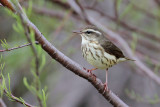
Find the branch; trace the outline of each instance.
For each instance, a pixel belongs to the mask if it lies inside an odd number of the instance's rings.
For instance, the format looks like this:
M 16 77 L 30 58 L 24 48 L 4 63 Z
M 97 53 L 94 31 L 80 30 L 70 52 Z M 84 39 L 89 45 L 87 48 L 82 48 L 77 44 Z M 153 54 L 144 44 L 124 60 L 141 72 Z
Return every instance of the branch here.
M 158 43 L 154 43 L 151 41 L 147 39 L 137 39 L 137 43 L 140 44 L 136 46 L 142 46 L 147 49 L 150 48 L 148 49 L 152 49 L 152 52 L 157 52 L 155 53 L 159 52 L 160 48 Z M 118 34 L 122 35 L 120 36 L 123 37 L 125 40 L 126 38 L 128 43 L 129 43 L 133 40 L 133 36 L 130 36 L 130 33 L 129 33 L 125 31 L 118 31 Z M 153 56 L 155 55 L 153 54 L 152 54 Z M 145 51 L 144 52 L 146 55 Z M 129 40 L 131 41 L 128 41 Z
M 37 79 L 39 79 L 39 75 L 40 77 L 39 72 L 39 60 L 37 51 L 34 45 L 32 44 L 30 45 L 35 58 L 35 62 L 36 68 L 35 66 L 36 70 Z M 30 37 L 29 31 L 29 27 L 27 27 L 23 19 L 22 22 L 25 32 L 25 34 L 27 38 L 28 42 L 32 43 L 32 41 Z M 38 93 L 40 89 L 39 88 L 39 83 L 40 82 L 36 81 L 36 85 L 35 88 L 36 86 L 36 90 Z M 40 100 L 39 96 L 36 96 L 39 103 L 39 106 L 42 107 L 44 107 L 42 105 L 41 98 Z
M 103 95 L 106 100 L 107 100 L 113 105 L 119 107 L 128 107 L 128 105 L 127 105 L 118 97 L 111 91 L 107 92 L 105 91 L 103 94 L 104 88 L 104 86 L 100 79 L 96 78 L 96 82 L 95 80 L 95 77 L 91 75 L 86 71 L 84 70 L 82 66 L 81 66 L 77 63 L 72 60 L 66 56 L 54 47 L 51 43 L 46 40 L 46 39 L 36 26 L 28 19 L 24 13 L 23 14 L 22 8 L 18 2 L 18 4 L 14 4 L 16 5 L 16 9 L 17 13 L 21 16 L 21 19 L 26 23 L 24 24 L 30 28 L 32 28 L 35 32 L 35 36 L 37 41 L 40 43 L 42 47 L 51 57 L 57 61 L 66 68 L 74 73 L 87 80 L 96 88 L 99 93 Z
M 147 37 L 152 40 L 159 42 L 160 42 L 160 37 L 156 35 L 146 32 L 133 26 L 132 26 L 121 20 L 119 20 L 117 24 L 122 25 L 120 26 L 130 31 L 135 32 L 140 34 L 146 38 Z M 110 16 L 106 14 L 105 14 L 99 10 L 93 8 L 87 7 L 85 8 L 96 11 L 103 16 L 104 16 L 109 19 L 113 21 L 113 22 L 117 22 L 117 19 L 114 17 Z
M 160 37 L 158 35 L 152 34 L 143 30 L 139 29 L 138 29 L 135 27 L 130 25 L 123 21 L 119 20 L 118 23 L 116 23 L 122 26 L 122 27 L 130 31 L 140 34 L 145 37 L 147 37 L 151 40 L 153 40 L 159 42 L 160 42 Z M 73 0 L 68 0 L 68 3 L 68 4 L 66 3 L 61 3 L 63 2 L 59 1 L 60 3 L 57 4 L 59 5 L 63 8 L 65 9 L 69 9 L 73 10 L 74 15 L 78 15 L 77 14 L 81 17 L 80 18 L 84 20 L 85 18 L 86 24 L 87 23 L 89 23 L 89 21 L 87 21 L 86 20 L 88 20 L 87 17 L 86 19 L 87 15 L 81 15 L 85 9 L 84 10 L 79 2 L 77 5 L 79 5 L 79 8 L 75 8 L 76 6 L 76 4 L 75 4 L 77 1 L 72 3 Z M 88 9 L 96 11 L 102 15 L 103 16 L 104 16 L 109 19 L 113 21 L 113 22 L 117 22 L 116 20 L 117 20 L 116 18 L 103 13 L 103 12 L 100 11 L 100 10 L 92 8 L 93 7 L 85 7 Z M 49 0 L 55 3 L 55 1 L 56 1 L 58 0 Z M 68 5 L 69 4 L 72 4 L 72 6 L 68 6 Z M 83 17 L 81 16 L 85 16 Z M 80 10 L 81 9 L 83 10 Z
M 29 43 L 24 45 L 23 45 L 16 47 L 15 47 L 8 49 L 0 50 L 0 52 L 3 52 L 10 51 L 22 48 L 28 46 L 29 46 L 33 43 Z M 38 44 L 37 40 L 35 43 Z
M 92 17 L 90 17 L 90 21 L 96 26 L 100 26 L 98 27 L 103 30 L 109 37 L 110 35 L 110 39 L 111 38 L 119 43 L 119 47 L 120 45 L 126 52 L 130 58 L 135 60 L 137 60 L 133 62 L 138 66 L 136 67 L 139 67 L 140 68 L 143 73 L 144 73 L 153 80 L 160 85 L 160 77 L 153 73 L 151 69 L 149 68 L 144 64 L 143 63 L 143 62 L 139 60 L 139 58 L 132 54 L 132 52 L 128 45 L 124 39 L 120 37 L 121 36 L 116 33 L 108 29 L 102 24 L 96 21 L 97 20 Z
M 160 0 L 154 0 L 158 7 L 160 7 Z
M 69 4 L 65 3 L 60 0 L 49 0 L 52 2 L 56 4 L 60 5 L 66 9 L 68 9 L 70 7 Z
M 80 12 L 77 11 L 77 14 L 78 12 L 79 16 L 83 16 L 82 19 L 85 20 L 86 23 L 89 24 L 90 24 L 89 20 L 88 19 L 85 11 L 83 7 L 79 1 L 77 0 L 75 0 L 75 4 L 76 2 L 78 6 L 79 4 Z M 72 2 L 72 1 L 71 0 L 71 2 Z
M 131 1 L 129 0 L 127 0 L 127 4 L 130 4 L 131 3 L 134 9 L 138 10 L 140 12 L 148 17 L 149 17 L 155 20 L 157 19 L 160 20 L 160 17 L 157 15 L 155 15 L 149 11 L 140 7 Z
M 15 12 L 15 10 L 13 4 L 8 0 L 0 0 L 0 3 L 4 6 L 8 8 L 12 11 Z
M 48 9 L 45 7 L 38 7 L 38 6 L 33 4 L 32 7 L 33 11 L 39 14 L 53 17 L 57 17 L 56 18 L 61 20 L 61 18 L 62 20 L 64 16 L 65 18 L 65 14 L 61 11 L 55 11 L 52 9 L 53 10 L 49 9 Z M 28 7 L 28 2 L 27 4 L 26 2 L 22 4 L 24 7 Z
M 24 101 L 19 100 L 19 99 L 12 94 L 10 92 L 10 97 L 15 101 L 21 104 L 23 104 L 28 107 L 37 107 L 32 105 L 31 105 L 28 103 Z M 6 90 L 4 90 L 4 93 L 7 95 L 8 94 Z
M 42 14 L 48 16 L 55 17 L 62 20 L 63 18 L 64 17 L 65 17 L 64 13 L 63 13 L 60 11 L 54 11 L 50 9 L 48 9 L 44 7 L 40 8 L 35 5 L 33 5 L 33 11 L 35 11 L 37 13 Z M 111 20 L 115 22 L 121 26 L 123 25 L 119 24 L 119 22 L 116 22 L 115 18 L 112 17 L 112 19 L 110 16 L 106 15 L 100 11 L 93 8 L 92 9 L 93 5 L 92 7 L 86 7 L 87 9 L 91 9 L 98 12 L 99 13 L 103 16 L 106 17 L 104 16 L 109 16 L 107 17 L 111 18 Z M 148 42 L 145 44 L 143 45 L 142 43 L 143 46 L 148 48 L 148 46 L 151 47 L 149 46 L 153 47 L 150 49 L 157 49 L 155 50 L 160 49 L 156 47 L 158 46 L 153 46 L 152 40 L 151 42 L 150 40 L 148 44 Z M 121 35 L 121 36 L 125 36 L 124 35 L 124 32 L 117 32 L 120 33 Z M 27 7 L 29 5 L 26 3 L 25 2 L 23 6 Z M 142 40 L 138 43 L 140 44 L 144 41 Z M 127 36 L 131 34 L 127 34 L 126 38 L 127 37 L 129 37 L 131 36 Z M 55 33 L 55 37 L 57 34 L 58 33 Z M 152 16 L 155 17 L 159 17 L 157 16 Z M 58 30 L 59 33 L 59 28 L 57 28 Z M 77 16 L 76 18 L 78 18 Z M 123 23 L 125 23 L 124 21 Z M 62 24 L 64 24 L 63 22 Z M 121 34 L 121 33 L 123 33 L 123 34 Z M 133 5 L 134 7 L 134 4 Z M 73 17 L 73 14 L 72 15 Z M 74 17 L 75 19 L 75 16 Z M 60 27 L 61 29 L 61 26 Z
M 7 107 L 3 100 L 0 98 L 0 107 Z
M 118 8 L 117 4 L 118 6 L 118 0 L 114 0 L 114 14 L 117 24 L 119 24 L 119 19 Z M 117 27 L 118 29 L 118 26 Z

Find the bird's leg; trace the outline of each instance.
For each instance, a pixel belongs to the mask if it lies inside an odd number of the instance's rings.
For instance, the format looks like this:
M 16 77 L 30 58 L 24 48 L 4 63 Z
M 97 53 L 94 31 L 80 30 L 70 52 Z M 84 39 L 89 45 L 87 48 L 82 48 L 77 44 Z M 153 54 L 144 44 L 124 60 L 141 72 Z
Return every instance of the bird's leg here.
M 93 69 L 87 70 L 87 72 L 89 72 L 93 77 L 94 75 L 94 79 L 96 82 L 96 75 L 91 72 L 98 69 L 99 68 L 95 68 Z
M 95 77 L 95 81 L 96 79 L 96 75 L 91 72 L 98 69 L 99 68 L 89 69 L 88 70 L 87 69 L 83 67 L 84 70 L 87 70 L 87 72 L 89 72 L 91 75 Z
M 87 70 L 87 72 L 92 73 L 90 74 L 94 74 L 91 72 L 98 69 L 99 68 L 95 68 Z
M 108 85 L 108 69 L 106 69 L 106 82 L 104 84 L 104 89 L 103 93 L 105 93 L 105 91 L 109 92 Z

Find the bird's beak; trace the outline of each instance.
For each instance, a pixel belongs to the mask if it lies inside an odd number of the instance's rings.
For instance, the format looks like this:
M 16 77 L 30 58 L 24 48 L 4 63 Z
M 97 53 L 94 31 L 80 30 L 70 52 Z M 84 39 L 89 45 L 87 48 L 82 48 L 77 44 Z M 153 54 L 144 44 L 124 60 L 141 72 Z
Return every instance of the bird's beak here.
M 73 33 L 80 34 L 82 34 L 82 31 L 73 31 Z

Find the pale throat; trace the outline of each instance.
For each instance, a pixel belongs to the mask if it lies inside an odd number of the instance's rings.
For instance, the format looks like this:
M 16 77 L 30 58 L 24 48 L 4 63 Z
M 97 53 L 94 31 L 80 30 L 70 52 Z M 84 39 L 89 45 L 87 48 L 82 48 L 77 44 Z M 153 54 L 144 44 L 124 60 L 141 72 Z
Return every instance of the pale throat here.
M 92 38 L 91 40 L 89 37 L 82 35 L 81 34 L 82 39 L 82 43 L 81 44 L 83 45 L 91 43 L 91 41 L 98 42 L 97 40 Z

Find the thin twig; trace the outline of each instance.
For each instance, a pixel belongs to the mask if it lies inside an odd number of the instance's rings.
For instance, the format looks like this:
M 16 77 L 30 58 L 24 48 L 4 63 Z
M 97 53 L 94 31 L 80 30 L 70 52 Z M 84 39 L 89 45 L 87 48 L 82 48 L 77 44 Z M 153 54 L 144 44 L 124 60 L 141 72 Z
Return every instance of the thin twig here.
M 62 20 L 58 27 L 56 29 L 53 35 L 54 35 L 54 39 L 57 37 L 55 36 L 59 36 L 58 35 L 62 30 L 63 29 L 65 24 L 70 18 L 72 14 L 72 11 L 71 11 L 65 15 Z
M 142 46 L 147 49 L 149 48 L 150 49 L 154 50 L 154 52 L 159 52 L 160 48 L 159 46 L 160 44 L 158 43 L 154 43 L 151 41 L 147 39 L 141 39 L 137 37 L 137 43 L 141 46 Z M 119 34 L 125 39 L 127 39 L 131 41 L 132 39 L 133 41 L 133 36 L 130 36 L 131 34 L 127 32 L 123 31 L 118 31 Z M 130 43 L 129 41 L 128 43 Z M 115 30 L 115 32 L 116 32 L 116 31 Z M 153 51 L 152 50 L 152 52 L 153 52 Z M 153 55 L 154 57 L 154 54 Z
M 0 107 L 8 107 L 6 105 L 2 99 L 1 97 L 0 99 Z
M 130 4 L 131 3 L 134 9 L 137 10 L 148 17 L 149 17 L 155 20 L 157 19 L 160 20 L 160 17 L 157 15 L 155 15 L 149 11 L 145 9 L 140 7 L 131 1 L 129 0 L 127 0 L 128 3 L 126 4 Z
M 24 101 L 19 100 L 19 99 L 12 94 L 10 92 L 10 96 L 12 99 L 13 100 L 21 104 L 23 104 L 28 107 L 37 107 L 32 105 L 31 105 L 28 103 Z M 4 91 L 4 92 L 7 96 L 7 91 L 5 90 Z
M 61 18 L 62 20 L 65 15 L 62 11 L 57 11 L 49 9 L 48 9 L 45 7 L 38 7 L 37 5 L 33 4 L 32 6 L 32 10 L 37 13 L 42 15 L 51 16 L 49 17 L 54 17 L 61 20 Z M 22 4 L 24 7 L 28 7 L 28 2 L 27 4 L 26 2 Z
M 154 0 L 158 7 L 160 8 L 160 0 Z
M 147 37 L 151 40 L 153 40 L 159 42 L 160 42 L 160 37 L 158 35 L 152 34 L 143 30 L 137 28 L 131 25 L 130 25 L 123 21 L 119 20 L 118 23 L 120 25 L 124 28 L 130 31 L 140 34 L 145 37 Z M 75 5 L 75 2 L 74 5 L 71 9 L 71 6 L 68 5 L 70 3 L 70 5 L 74 1 L 72 0 L 68 0 L 68 3 L 68 4 L 66 3 L 61 3 L 63 2 L 59 1 L 60 3 L 57 4 L 60 5 L 62 8 L 69 9 L 73 10 L 74 15 L 80 14 L 78 15 L 82 16 L 80 12 L 84 12 L 82 11 L 84 10 L 79 2 L 78 2 L 77 6 L 78 5 L 81 7 L 74 9 Z M 86 6 L 85 8 L 92 10 L 97 12 L 103 16 L 104 16 L 114 22 L 117 22 L 115 17 L 113 17 L 104 13 L 97 9 L 95 9 L 91 7 Z M 86 17 L 88 16 L 83 15 L 85 19 L 86 21 L 87 19 Z M 55 3 L 55 0 L 51 0 L 51 1 Z M 80 10 L 81 8 L 83 9 L 81 10 Z M 80 17 L 81 19 L 83 18 L 81 17 Z M 87 23 L 89 22 L 88 20 Z
M 99 0 L 94 0 L 90 6 L 91 7 L 95 7 L 98 1 Z
M 41 76 L 39 75 L 39 58 L 38 58 L 38 54 L 36 49 L 33 44 L 30 45 L 35 58 L 35 65 L 36 65 L 36 75 L 37 75 L 37 79 L 39 79 L 39 76 Z M 26 35 L 28 42 L 32 43 L 32 41 L 30 37 L 30 34 L 29 34 L 29 27 L 26 25 L 24 20 L 22 20 L 22 23 L 25 30 L 25 35 Z M 36 87 L 36 91 L 39 92 L 40 89 L 39 89 L 39 82 L 36 80 L 36 86 L 35 87 Z M 39 104 L 40 107 L 43 107 L 42 102 L 41 102 L 41 99 L 39 98 L 39 96 L 37 96 L 37 100 L 38 100 Z M 20 8 L 21 9 L 21 8 Z M 22 10 L 21 11 L 22 11 Z
M 66 3 L 61 1 L 62 0 L 49 0 L 54 3 L 62 6 L 67 9 L 70 7 L 69 4 Z
M 33 10 L 37 13 L 41 14 L 42 13 L 42 14 L 45 14 L 46 16 L 56 17 L 62 19 L 64 17 L 64 14 L 60 12 L 61 13 L 61 15 L 57 15 L 57 13 L 60 13 L 56 11 L 54 11 L 50 9 L 45 8 L 44 6 L 43 8 L 39 8 L 37 6 L 33 5 Z M 152 46 L 152 44 L 149 45 L 148 42 L 147 45 L 146 44 L 144 45 L 146 47 L 146 46 L 150 46 L 150 45 Z M 99 13 L 101 13 L 101 15 L 103 15 L 104 16 L 104 13 L 103 13 L 100 11 Z M 90 9 L 93 9 L 92 7 L 85 7 Z M 28 4 L 25 3 L 24 6 L 28 6 Z M 153 46 L 153 48 L 152 49 L 156 48 Z M 153 16 L 153 17 L 157 17 L 157 16 Z M 138 43 L 142 43 L 143 41 Z M 113 17 L 112 19 L 114 19 Z M 59 29 L 58 27 L 57 29 Z M 152 41 L 150 41 L 151 43 Z M 95 12 L 95 9 L 94 9 Z M 119 24 L 119 23 L 116 23 Z M 56 31 L 57 32 L 57 30 Z M 57 35 L 57 33 L 56 34 Z M 124 36 L 122 35 L 122 36 Z M 96 0 L 95 0 L 96 1 Z M 63 15 L 62 14 L 63 14 Z M 62 16 L 61 15 L 62 15 Z M 59 17 L 60 16 L 60 17 Z M 110 16 L 109 16 L 110 17 Z M 115 22 L 115 21 L 114 22 Z M 63 24 L 63 23 L 62 23 Z M 59 31 L 59 30 L 58 30 Z M 54 33 L 55 34 L 55 33 Z M 128 36 L 129 37 L 129 36 Z
M 13 4 L 9 1 L 11 0 L 0 0 L 1 5 L 2 5 L 10 9 L 14 12 L 15 12 L 15 10 Z
M 29 46 L 33 43 L 30 43 L 16 47 L 11 48 L 2 50 L 0 50 L 0 52 L 3 52 L 15 50 L 21 48 L 28 46 Z M 34 43 L 38 44 L 38 42 L 36 42 Z
M 159 42 L 160 42 L 160 37 L 156 35 L 149 33 L 135 27 L 130 25 L 123 21 L 119 20 L 118 23 L 120 25 L 124 28 L 133 32 L 138 33 L 145 37 L 147 37 L 152 40 Z M 103 16 L 104 16 L 109 19 L 113 21 L 113 22 L 117 22 L 115 17 L 110 16 L 104 13 L 97 9 L 92 9 L 94 8 L 91 9 L 90 7 L 86 7 L 86 8 L 96 11 Z
M 117 4 L 118 6 L 117 2 L 118 4 L 118 0 L 114 0 L 114 14 L 116 19 L 117 25 L 119 25 L 119 18 L 118 9 L 116 8 L 118 8 Z M 118 26 L 117 27 L 118 30 Z
M 85 20 L 85 22 L 89 24 L 90 23 L 88 19 L 85 11 L 83 7 L 79 1 L 80 0 L 75 0 L 75 4 L 76 2 L 78 6 L 79 5 L 80 10 L 81 8 L 81 12 L 82 14 L 79 13 L 79 15 L 82 15 L 84 20 Z

